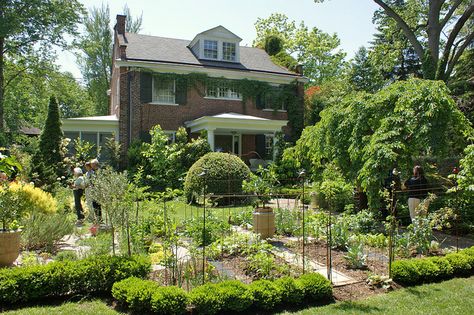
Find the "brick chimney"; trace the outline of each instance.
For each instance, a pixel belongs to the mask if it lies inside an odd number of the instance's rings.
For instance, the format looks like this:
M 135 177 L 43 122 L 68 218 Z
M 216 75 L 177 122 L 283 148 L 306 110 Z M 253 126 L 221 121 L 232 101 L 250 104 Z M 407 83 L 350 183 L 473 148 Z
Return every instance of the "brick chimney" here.
M 126 16 L 124 15 L 117 15 L 116 18 L 116 24 L 114 29 L 116 30 L 118 34 L 122 34 L 122 36 L 125 32 Z

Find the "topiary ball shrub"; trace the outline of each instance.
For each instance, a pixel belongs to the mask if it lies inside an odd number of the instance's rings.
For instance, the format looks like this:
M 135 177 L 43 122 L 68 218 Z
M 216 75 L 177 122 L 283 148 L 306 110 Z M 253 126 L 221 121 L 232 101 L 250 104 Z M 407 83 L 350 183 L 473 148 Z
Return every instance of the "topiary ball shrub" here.
M 302 303 L 304 298 L 304 290 L 300 285 L 294 278 L 286 276 L 276 280 L 275 283 L 280 289 L 281 293 L 281 299 L 282 297 L 281 303 L 284 305 L 298 305 Z
M 249 285 L 249 289 L 253 296 L 254 302 L 254 306 L 259 309 L 266 310 L 271 310 L 281 303 L 282 297 L 280 287 L 273 282 L 269 280 L 258 280 L 253 282 Z
M 168 287 L 160 287 L 154 291 L 150 301 L 151 305 L 151 309 L 154 313 L 158 314 L 169 315 L 176 315 L 185 314 L 187 305 L 188 299 L 187 293 L 182 289 L 175 286 Z
M 208 283 L 201 286 L 194 288 L 189 294 L 189 300 L 197 314 L 204 314 L 211 315 L 216 314 L 221 311 L 222 307 L 222 302 L 219 294 L 219 290 L 216 285 L 211 283 Z
M 252 305 L 253 301 L 253 296 L 251 292 L 246 285 L 237 280 L 229 280 L 216 284 L 219 291 L 219 296 L 221 300 L 222 305 L 222 309 L 221 311 L 225 313 L 230 312 L 242 312 L 248 309 Z
M 228 194 L 242 194 L 242 181 L 250 177 L 251 172 L 247 165 L 238 157 L 227 153 L 211 152 L 202 157 L 192 165 L 187 174 L 184 185 L 184 191 L 188 201 L 196 201 L 198 196 L 203 195 L 203 188 L 207 185 L 206 193 L 219 195 Z M 221 204 L 230 201 L 229 198 L 222 198 L 216 201 Z M 205 175 L 201 175 L 205 169 Z
M 311 273 L 300 276 L 297 281 L 300 286 L 303 290 L 305 299 L 311 302 L 322 302 L 330 300 L 332 297 L 332 287 L 330 281 L 320 274 L 316 273 Z

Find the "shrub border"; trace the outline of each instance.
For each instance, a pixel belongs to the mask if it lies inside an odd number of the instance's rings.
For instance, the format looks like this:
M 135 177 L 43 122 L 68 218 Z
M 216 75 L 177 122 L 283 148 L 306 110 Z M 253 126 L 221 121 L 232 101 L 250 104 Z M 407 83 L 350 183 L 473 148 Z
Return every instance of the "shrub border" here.
M 433 257 L 417 258 L 394 261 L 392 265 L 392 279 L 399 284 L 410 286 L 426 283 L 430 283 L 448 279 L 458 276 L 467 276 L 474 275 L 474 246 L 461 250 L 456 253 L 450 253 L 443 257 L 437 256 Z
M 123 280 L 114 284 L 112 290 L 112 295 L 120 305 L 125 306 L 133 312 L 154 312 L 160 314 L 184 314 L 187 310 L 192 309 L 194 314 L 206 314 L 211 315 L 224 312 L 243 312 L 254 309 L 269 311 L 281 306 L 290 304 L 297 305 L 304 303 L 318 303 L 322 304 L 329 303 L 332 299 L 332 286 L 329 280 L 317 273 L 309 273 L 295 279 L 288 277 L 274 281 L 266 280 L 259 280 L 247 285 L 234 280 L 228 280 L 218 283 L 209 283 L 196 287 L 188 293 L 177 287 L 162 287 L 152 281 L 133 278 Z M 237 306 L 228 302 L 232 297 L 237 298 L 237 294 L 242 301 Z M 172 293 L 165 297 L 160 292 L 167 288 Z M 159 305 L 175 305 L 174 308 L 167 307 L 159 308 Z M 162 298 L 161 302 L 156 304 L 158 296 Z M 292 302 L 288 300 L 294 298 Z

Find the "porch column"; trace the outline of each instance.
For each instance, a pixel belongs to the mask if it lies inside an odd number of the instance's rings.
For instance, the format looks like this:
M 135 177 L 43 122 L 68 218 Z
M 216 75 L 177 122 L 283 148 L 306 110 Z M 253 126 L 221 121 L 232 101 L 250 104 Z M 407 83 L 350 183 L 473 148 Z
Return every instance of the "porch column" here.
M 208 128 L 207 131 L 207 140 L 210 146 L 212 153 L 214 150 L 214 128 Z

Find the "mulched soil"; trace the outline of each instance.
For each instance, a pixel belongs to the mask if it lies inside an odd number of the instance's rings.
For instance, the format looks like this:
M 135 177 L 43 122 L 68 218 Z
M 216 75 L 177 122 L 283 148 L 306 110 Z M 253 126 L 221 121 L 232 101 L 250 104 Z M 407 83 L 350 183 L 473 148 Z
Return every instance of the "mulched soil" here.
M 388 259 L 385 253 L 378 249 L 371 249 L 368 253 L 367 268 L 363 269 L 353 269 L 348 266 L 343 256 L 347 253 L 337 249 L 332 249 L 331 252 L 333 269 L 342 273 L 356 280 L 357 283 L 341 286 L 334 287 L 334 297 L 336 301 L 354 300 L 377 294 L 385 293 L 388 290 L 381 288 L 375 288 L 368 285 L 367 280 L 369 276 L 374 274 L 381 275 L 388 275 Z M 312 260 L 318 262 L 327 266 L 327 246 L 325 242 L 315 241 L 306 244 L 305 249 L 305 256 Z M 297 253 L 302 253 L 301 245 L 294 247 L 290 249 Z M 395 288 L 401 287 L 393 283 L 392 287 Z

